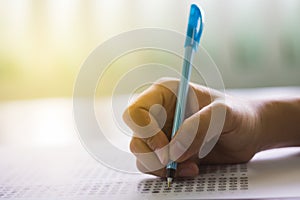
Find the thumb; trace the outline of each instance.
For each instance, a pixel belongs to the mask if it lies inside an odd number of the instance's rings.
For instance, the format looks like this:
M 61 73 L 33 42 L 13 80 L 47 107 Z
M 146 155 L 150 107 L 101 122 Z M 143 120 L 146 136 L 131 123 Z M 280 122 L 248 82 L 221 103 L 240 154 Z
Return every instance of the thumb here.
M 213 102 L 185 120 L 170 143 L 170 159 L 178 162 L 182 162 L 197 154 L 202 157 L 206 156 L 212 149 L 218 140 L 223 128 L 225 120 L 226 114 L 226 107 L 224 103 L 217 102 Z

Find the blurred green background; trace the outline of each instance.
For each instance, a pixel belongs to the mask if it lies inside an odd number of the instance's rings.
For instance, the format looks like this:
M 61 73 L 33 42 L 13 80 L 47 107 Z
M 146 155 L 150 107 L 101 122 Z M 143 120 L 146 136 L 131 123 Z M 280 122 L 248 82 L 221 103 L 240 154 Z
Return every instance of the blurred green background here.
M 82 63 L 93 49 L 106 40 L 125 31 L 146 27 L 154 27 L 174 30 L 184 34 L 186 29 L 187 17 L 190 4 L 194 1 L 203 8 L 206 14 L 205 32 L 201 43 L 208 51 L 221 71 L 226 88 L 281 86 L 300 86 L 300 0 L 229 0 L 225 1 L 209 0 L 190 1 L 180 0 L 46 0 L 42 1 L 28 0 L 0 0 L 0 101 L 23 99 L 61 97 L 72 97 L 73 85 Z M 136 78 L 142 78 L 145 74 Z

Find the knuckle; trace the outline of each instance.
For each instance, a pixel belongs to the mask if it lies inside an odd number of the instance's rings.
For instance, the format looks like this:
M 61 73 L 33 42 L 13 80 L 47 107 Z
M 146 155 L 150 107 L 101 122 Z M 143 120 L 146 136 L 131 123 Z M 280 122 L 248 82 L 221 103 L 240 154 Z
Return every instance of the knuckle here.
M 213 103 L 213 107 L 218 108 L 226 108 L 227 106 L 226 102 L 224 101 L 226 100 L 220 99 L 216 99 Z
M 154 83 L 155 86 L 158 87 L 159 87 L 170 90 L 171 91 L 175 93 L 173 94 L 176 94 L 179 83 L 179 79 L 174 78 L 164 77 L 165 78 L 161 78 Z
M 219 112 L 225 112 L 226 114 L 226 116 L 231 116 L 231 115 L 233 111 L 232 105 L 230 104 L 231 103 L 223 100 L 217 100 L 214 104 L 214 109 L 215 109 Z
M 122 116 L 124 121 L 129 125 L 132 123 L 132 119 L 134 119 L 138 108 L 137 107 L 135 103 L 130 105 L 124 110 L 126 111 L 124 111 Z
M 220 100 L 215 100 L 212 104 L 211 108 L 210 108 L 212 113 L 213 112 L 214 112 L 221 115 L 223 112 L 224 114 L 225 112 L 226 116 L 232 113 L 232 106 L 231 108 L 230 103 L 226 102 L 226 101 L 222 99 Z
M 138 108 L 137 103 L 132 103 L 134 104 L 129 105 L 127 109 L 126 108 L 127 115 L 131 117 L 132 118 L 134 118 L 135 115 L 138 110 Z
M 139 132 L 141 131 L 140 128 L 143 127 L 147 126 L 151 121 L 151 116 L 147 113 L 149 112 L 136 104 L 138 103 L 135 103 L 131 105 L 124 111 L 123 115 L 123 119 L 126 124 L 134 131 Z
M 179 81 L 178 79 L 169 77 L 163 77 L 161 78 L 160 78 L 154 83 L 158 84 L 162 84 L 162 85 L 166 84 L 175 83 Z
M 176 96 L 179 84 L 179 79 L 172 78 L 168 78 L 168 77 L 166 78 L 162 78 L 156 81 L 153 86 L 155 89 L 157 91 L 162 95 L 165 97 L 170 98 L 174 98 Z
M 132 138 L 132 139 L 129 146 L 131 152 L 134 153 L 141 153 L 141 151 L 139 151 L 139 147 L 142 145 L 142 141 L 141 143 L 140 139 L 136 138 Z
M 144 138 L 145 141 L 152 150 L 155 151 L 157 148 L 157 146 L 156 142 L 155 137 L 147 137 L 149 138 Z

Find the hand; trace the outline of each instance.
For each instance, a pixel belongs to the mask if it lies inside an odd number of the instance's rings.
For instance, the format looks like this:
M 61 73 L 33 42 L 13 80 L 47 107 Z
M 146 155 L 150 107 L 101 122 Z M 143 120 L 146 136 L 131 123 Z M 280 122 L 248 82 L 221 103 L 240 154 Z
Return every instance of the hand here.
M 158 81 L 140 95 L 125 111 L 123 117 L 127 125 L 133 130 L 134 134 L 130 144 L 130 149 L 137 158 L 136 162 L 137 166 L 140 171 L 162 177 L 165 177 L 166 172 L 165 167 L 170 159 L 178 161 L 178 166 L 176 176 L 195 176 L 199 174 L 199 164 L 222 164 L 247 162 L 259 151 L 258 140 L 260 135 L 261 129 L 257 106 L 251 102 L 231 97 L 212 89 L 194 84 L 190 84 L 185 116 L 185 120 L 171 141 L 170 140 L 173 123 L 176 101 L 176 96 L 179 81 L 172 79 L 163 79 Z M 221 134 L 218 141 L 210 153 L 203 158 L 199 159 L 198 155 L 201 147 L 205 143 L 204 139 L 208 131 L 216 131 L 212 134 L 218 135 Z M 215 110 L 215 117 L 221 117 L 222 110 L 226 111 L 224 118 L 225 122 L 217 125 L 218 121 L 211 119 L 212 114 Z M 215 123 L 210 128 L 210 121 Z M 219 130 L 213 127 L 220 127 Z

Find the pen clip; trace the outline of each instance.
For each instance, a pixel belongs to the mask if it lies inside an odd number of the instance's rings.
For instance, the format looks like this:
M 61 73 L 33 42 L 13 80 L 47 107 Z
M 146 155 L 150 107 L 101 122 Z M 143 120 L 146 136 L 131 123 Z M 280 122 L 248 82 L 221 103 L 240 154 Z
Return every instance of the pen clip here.
M 192 46 L 195 51 L 199 48 L 198 47 L 203 30 L 203 18 L 201 12 L 201 11 L 197 5 L 193 4 L 192 3 L 190 10 L 189 20 L 188 22 L 187 35 L 185 43 L 185 47 L 190 46 Z

